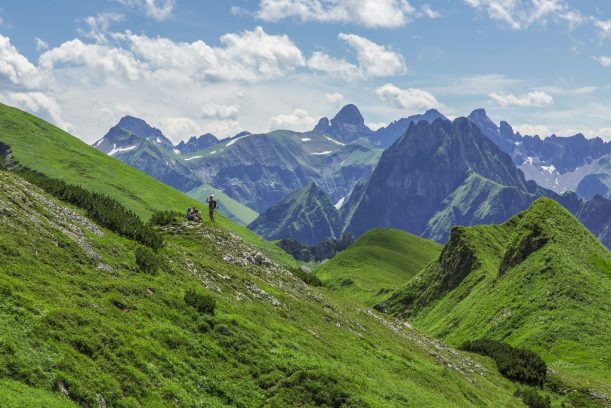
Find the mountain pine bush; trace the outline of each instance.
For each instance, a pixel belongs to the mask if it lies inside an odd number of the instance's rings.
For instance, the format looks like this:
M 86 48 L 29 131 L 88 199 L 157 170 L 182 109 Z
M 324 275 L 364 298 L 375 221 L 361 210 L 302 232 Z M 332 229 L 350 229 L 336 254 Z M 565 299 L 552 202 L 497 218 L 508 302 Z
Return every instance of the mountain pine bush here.
M 164 226 L 170 224 L 178 218 L 183 217 L 181 213 L 176 211 L 166 210 L 164 211 L 158 211 L 153 214 L 150 219 L 149 222 L 150 225 Z
M 136 263 L 141 271 L 151 274 L 155 274 L 158 270 L 160 266 L 160 262 L 159 258 L 155 252 L 150 249 L 146 247 L 138 247 L 135 252 L 135 257 Z
M 494 340 L 483 339 L 472 341 L 468 341 L 461 346 L 462 350 L 468 351 L 491 357 L 495 362 L 500 373 L 510 379 L 523 383 L 533 385 L 542 386 L 545 381 L 547 369 L 545 362 L 535 352 L 525 349 L 515 348 L 503 342 Z
M 519 398 L 521 398 L 525 405 L 531 408 L 551 408 L 551 402 L 549 396 L 543 396 L 534 390 L 526 388 L 516 390 L 514 395 Z
M 184 302 L 196 309 L 199 313 L 213 315 L 216 307 L 216 302 L 214 298 L 210 295 L 205 293 L 198 289 L 190 288 L 185 291 L 184 297 Z
M 23 170 L 19 173 L 23 178 L 59 199 L 69 203 L 85 210 L 89 216 L 100 225 L 129 238 L 137 241 L 156 250 L 163 246 L 163 237 L 159 232 L 148 226 L 133 212 L 129 210 L 116 200 L 108 196 L 89 191 L 78 185 L 72 185 L 60 180 L 48 177 L 43 174 L 29 170 Z

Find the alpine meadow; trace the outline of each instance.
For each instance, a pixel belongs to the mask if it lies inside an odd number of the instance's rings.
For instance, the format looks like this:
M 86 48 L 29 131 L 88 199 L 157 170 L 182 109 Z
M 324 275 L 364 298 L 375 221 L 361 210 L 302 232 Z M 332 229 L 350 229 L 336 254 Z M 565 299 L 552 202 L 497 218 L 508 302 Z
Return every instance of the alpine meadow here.
M 611 408 L 611 3 L 598 0 L 190 0 L 0 1 L 0 408 L 87 408 L 230 407 L 309 408 L 448 407 Z

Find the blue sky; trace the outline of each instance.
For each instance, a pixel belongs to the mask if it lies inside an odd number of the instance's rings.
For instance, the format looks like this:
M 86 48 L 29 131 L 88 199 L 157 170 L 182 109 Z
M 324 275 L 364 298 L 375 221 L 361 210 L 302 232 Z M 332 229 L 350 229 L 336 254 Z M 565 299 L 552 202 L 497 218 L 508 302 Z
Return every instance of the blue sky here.
M 587 0 L 211 0 L 60 0 L 52 2 L 39 0 L 0 1 L 0 100 L 38 114 L 92 143 L 125 114 L 137 115 L 158 127 L 175 141 L 208 131 L 223 137 L 245 130 L 261 132 L 277 128 L 310 129 L 320 116 L 332 116 L 342 104 L 355 102 L 372 128 L 435 106 L 450 117 L 466 115 L 472 110 L 484 106 L 495 121 L 506 120 L 523 133 L 571 135 L 578 132 L 611 140 L 611 2 Z

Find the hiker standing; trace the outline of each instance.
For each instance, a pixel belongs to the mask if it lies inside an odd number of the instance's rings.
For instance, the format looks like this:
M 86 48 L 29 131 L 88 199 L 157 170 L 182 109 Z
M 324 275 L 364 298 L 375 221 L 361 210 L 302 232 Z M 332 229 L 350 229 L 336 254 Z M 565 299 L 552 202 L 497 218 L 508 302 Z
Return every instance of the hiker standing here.
M 209 217 L 211 222 L 214 223 L 214 212 L 217 206 L 217 202 L 214 197 L 214 195 L 210 195 L 210 196 L 207 201 L 208 205 L 209 213 Z

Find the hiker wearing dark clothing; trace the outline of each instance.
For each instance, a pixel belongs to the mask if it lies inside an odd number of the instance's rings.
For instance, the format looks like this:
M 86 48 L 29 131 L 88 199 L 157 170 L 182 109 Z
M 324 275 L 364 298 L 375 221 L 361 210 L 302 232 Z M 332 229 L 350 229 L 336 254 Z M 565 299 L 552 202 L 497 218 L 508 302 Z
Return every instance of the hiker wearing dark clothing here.
M 214 223 L 214 212 L 217 207 L 217 202 L 214 197 L 214 195 L 212 195 L 208 198 L 207 203 L 208 203 L 209 215 L 210 221 Z
M 193 220 L 193 213 L 191 208 L 187 208 L 185 218 L 189 221 Z

